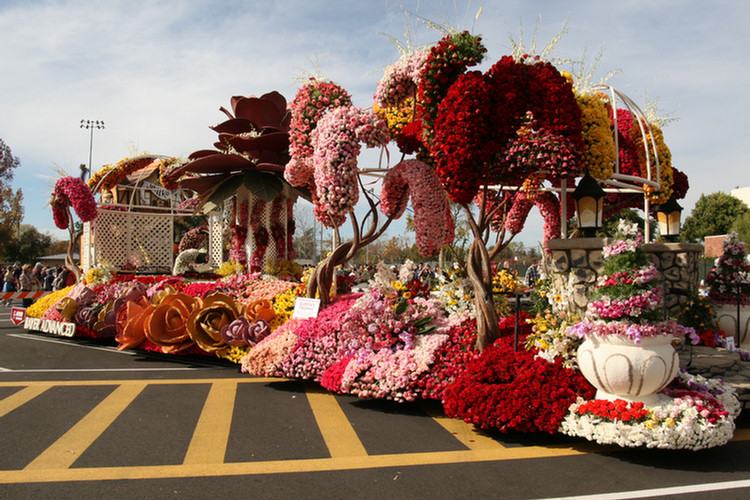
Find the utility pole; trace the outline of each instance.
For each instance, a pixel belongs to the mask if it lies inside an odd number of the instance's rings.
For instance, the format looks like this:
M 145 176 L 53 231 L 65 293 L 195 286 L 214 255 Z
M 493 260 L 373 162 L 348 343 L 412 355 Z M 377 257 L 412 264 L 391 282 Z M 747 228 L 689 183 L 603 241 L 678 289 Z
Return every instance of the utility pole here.
M 90 130 L 90 147 L 88 167 L 87 170 L 83 164 L 81 167 L 81 179 L 85 181 L 87 172 L 89 176 L 91 172 L 92 161 L 93 143 L 93 134 L 95 129 L 105 129 L 104 121 L 96 120 L 87 120 L 81 119 L 80 128 L 82 128 Z

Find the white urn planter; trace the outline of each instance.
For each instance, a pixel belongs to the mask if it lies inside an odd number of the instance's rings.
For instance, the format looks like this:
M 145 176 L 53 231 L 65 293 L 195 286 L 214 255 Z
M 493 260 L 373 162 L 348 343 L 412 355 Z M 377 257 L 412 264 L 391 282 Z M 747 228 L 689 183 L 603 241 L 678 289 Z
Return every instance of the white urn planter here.
M 713 309 L 717 319 L 716 319 L 719 329 L 724 331 L 726 337 L 735 337 L 735 344 L 742 347 L 746 347 L 746 343 L 748 340 L 748 330 L 750 326 L 750 306 L 740 306 L 739 323 L 739 338 L 737 338 L 737 331 L 738 317 L 736 305 L 722 304 L 714 304 Z
M 647 405 L 656 404 L 662 399 L 657 393 L 672 381 L 679 369 L 679 357 L 671 343 L 672 335 L 662 335 L 642 338 L 640 343 L 636 343 L 624 336 L 615 335 L 587 336 L 577 352 L 579 369 L 589 382 L 597 388 L 596 398 L 610 400 L 621 399 L 634 402 L 642 402 Z

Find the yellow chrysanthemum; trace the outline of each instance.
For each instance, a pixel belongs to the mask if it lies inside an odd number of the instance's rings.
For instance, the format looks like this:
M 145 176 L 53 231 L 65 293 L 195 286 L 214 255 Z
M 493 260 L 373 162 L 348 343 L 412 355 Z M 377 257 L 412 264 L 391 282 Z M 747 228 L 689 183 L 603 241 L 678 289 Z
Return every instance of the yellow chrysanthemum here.
M 29 317 L 40 318 L 48 308 L 52 307 L 56 303 L 63 298 L 67 296 L 69 292 L 73 289 L 72 285 L 65 288 L 43 296 L 26 309 L 26 315 Z
M 220 350 L 215 352 L 216 356 L 220 358 L 226 359 L 231 362 L 235 364 L 240 364 L 242 357 L 249 351 L 249 346 L 230 346 L 229 348 Z
M 235 274 L 240 274 L 244 273 L 244 266 L 239 262 L 235 260 L 232 260 L 225 262 L 217 269 L 216 273 L 219 275 L 224 277 Z
M 585 95 L 577 94 L 576 97 L 582 113 L 581 119 L 584 143 L 584 148 L 582 156 L 582 164 L 594 178 L 601 180 L 609 179 L 613 173 L 613 166 L 616 158 L 616 154 L 612 127 L 606 103 L 596 95 Z

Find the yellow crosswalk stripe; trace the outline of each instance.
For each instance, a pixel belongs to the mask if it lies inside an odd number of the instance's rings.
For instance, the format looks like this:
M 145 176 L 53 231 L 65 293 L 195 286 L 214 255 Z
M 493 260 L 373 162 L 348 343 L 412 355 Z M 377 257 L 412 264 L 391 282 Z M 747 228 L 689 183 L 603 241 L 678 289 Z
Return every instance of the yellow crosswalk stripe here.
M 183 463 L 188 464 L 219 464 L 224 462 L 234 408 L 237 383 L 233 381 L 219 381 L 213 383 L 196 426 Z
M 482 432 L 474 426 L 458 419 L 450 418 L 432 408 L 430 408 L 425 405 L 421 405 L 422 410 L 445 429 L 470 450 L 478 450 L 505 449 L 503 445 Z
M 40 385 L 28 386 L 9 396 L 0 401 L 0 417 L 1 417 L 7 414 L 38 396 L 54 386 L 52 384 L 38 384 Z
M 75 461 L 112 423 L 117 417 L 143 390 L 148 384 L 147 380 L 139 383 L 124 384 L 119 386 L 90 412 L 67 432 L 29 464 L 24 470 L 55 469 L 64 469 L 70 467 Z
M 351 457 L 360 457 L 367 456 L 367 452 L 333 394 L 329 393 L 318 385 L 306 382 L 304 387 L 307 398 L 318 426 L 332 458 Z

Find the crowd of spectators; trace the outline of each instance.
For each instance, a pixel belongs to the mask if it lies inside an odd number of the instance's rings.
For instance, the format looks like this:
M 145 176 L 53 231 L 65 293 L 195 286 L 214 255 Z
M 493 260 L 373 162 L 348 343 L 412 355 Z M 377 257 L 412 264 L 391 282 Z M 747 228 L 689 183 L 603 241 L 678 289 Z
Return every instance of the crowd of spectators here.
M 3 277 L 3 292 L 40 291 L 49 291 L 58 290 L 66 287 L 70 271 L 62 267 L 44 266 L 38 262 L 34 265 L 27 263 L 23 265 L 17 262 L 12 264 L 0 265 L 0 273 Z M 23 307 L 27 307 L 33 303 L 33 299 L 29 299 L 23 298 L 22 303 Z M 4 299 L 1 305 L 8 306 L 12 305 L 12 299 Z

